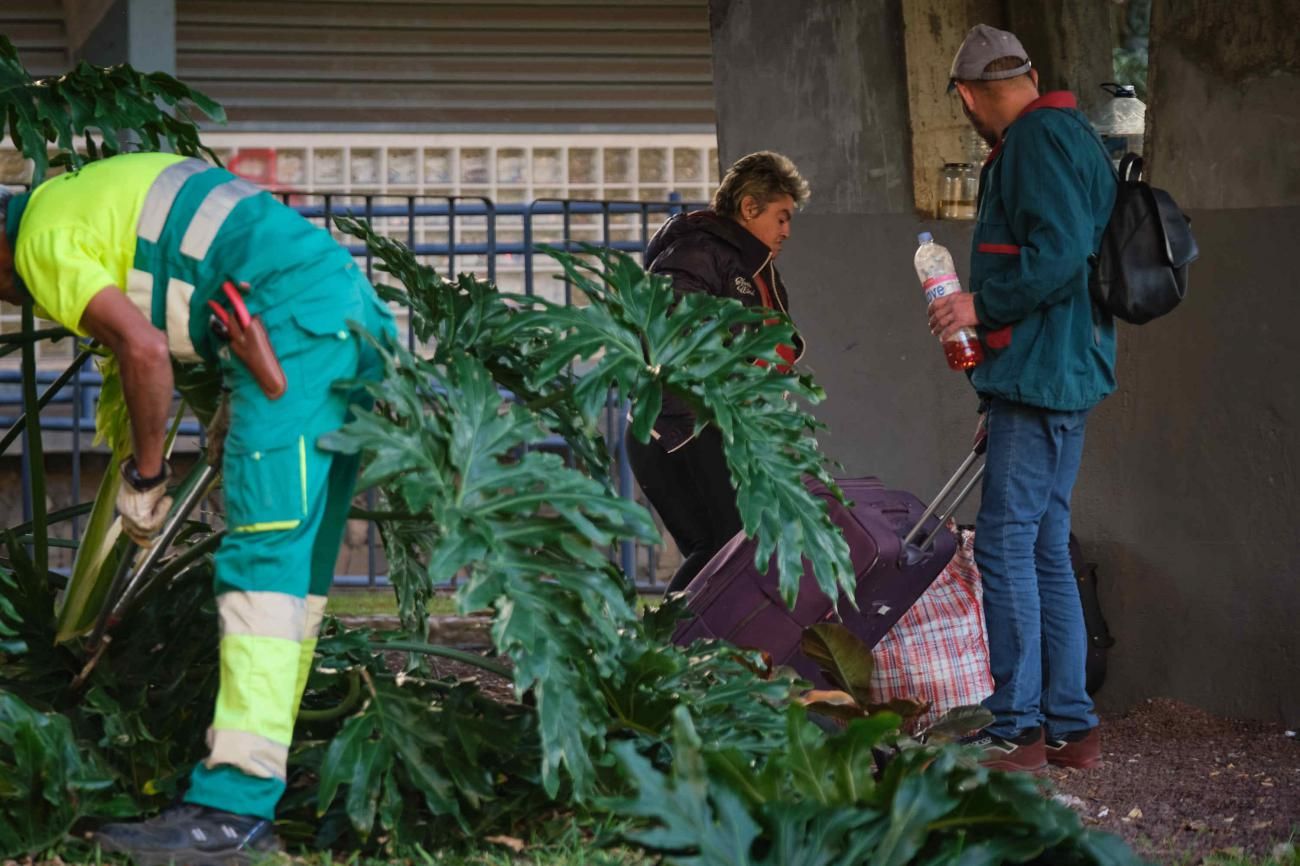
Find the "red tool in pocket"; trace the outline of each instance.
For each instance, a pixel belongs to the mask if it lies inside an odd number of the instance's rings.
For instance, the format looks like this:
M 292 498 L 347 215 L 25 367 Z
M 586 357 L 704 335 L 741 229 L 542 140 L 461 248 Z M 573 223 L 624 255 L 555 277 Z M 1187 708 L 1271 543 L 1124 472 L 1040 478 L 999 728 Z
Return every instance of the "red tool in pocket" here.
M 210 324 L 215 334 L 229 345 L 232 352 L 247 368 L 269 400 L 275 400 L 283 396 L 287 387 L 287 380 L 269 339 L 266 329 L 259 317 L 250 315 L 239 290 L 232 281 L 226 279 L 221 288 L 233 312 L 227 310 L 214 299 L 207 302 L 213 313 Z

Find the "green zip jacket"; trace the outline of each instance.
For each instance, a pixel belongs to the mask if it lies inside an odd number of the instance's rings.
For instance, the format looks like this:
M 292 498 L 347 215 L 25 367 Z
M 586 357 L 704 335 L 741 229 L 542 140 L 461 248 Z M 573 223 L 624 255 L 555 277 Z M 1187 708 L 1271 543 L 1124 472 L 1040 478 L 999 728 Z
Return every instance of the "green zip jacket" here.
M 1089 256 L 1096 251 L 1114 203 L 1116 188 L 1113 171 L 1086 119 L 1077 109 L 1075 97 L 1067 92 L 1050 92 L 1031 103 L 1009 127 L 981 171 L 977 225 L 973 241 L 970 282 L 986 359 L 970 373 L 978 394 L 1059 411 L 1090 409 L 1115 389 L 1115 328 L 1113 319 L 1091 302 L 1088 286 Z

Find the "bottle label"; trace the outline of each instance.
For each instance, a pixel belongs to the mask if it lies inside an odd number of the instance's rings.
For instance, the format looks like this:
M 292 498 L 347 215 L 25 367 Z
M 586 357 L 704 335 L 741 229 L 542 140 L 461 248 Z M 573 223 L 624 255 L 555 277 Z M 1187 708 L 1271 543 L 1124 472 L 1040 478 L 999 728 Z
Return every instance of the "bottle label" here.
M 962 291 L 957 274 L 944 274 L 925 280 L 922 285 L 926 299 L 927 305 L 932 304 L 937 299 L 946 295 L 952 294 Z

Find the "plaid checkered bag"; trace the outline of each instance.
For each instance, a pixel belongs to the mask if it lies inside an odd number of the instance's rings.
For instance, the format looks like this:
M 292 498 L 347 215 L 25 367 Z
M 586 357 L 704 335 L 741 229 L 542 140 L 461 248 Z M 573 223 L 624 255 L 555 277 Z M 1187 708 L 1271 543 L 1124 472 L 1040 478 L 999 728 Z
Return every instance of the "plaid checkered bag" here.
M 913 724 L 914 731 L 924 729 L 953 707 L 978 704 L 992 692 L 980 576 L 973 557 L 974 529 L 958 529 L 959 545 L 952 560 L 921 597 L 872 650 L 875 665 L 870 688 L 871 702 L 880 704 L 899 697 L 928 702 L 930 706 Z

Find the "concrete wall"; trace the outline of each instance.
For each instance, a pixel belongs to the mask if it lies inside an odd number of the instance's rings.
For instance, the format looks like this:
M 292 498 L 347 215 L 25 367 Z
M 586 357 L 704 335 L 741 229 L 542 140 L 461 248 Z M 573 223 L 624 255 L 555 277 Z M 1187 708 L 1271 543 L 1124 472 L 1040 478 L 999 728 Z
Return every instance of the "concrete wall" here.
M 176 13 L 174 0 L 64 0 L 69 34 L 69 49 L 73 60 L 86 60 L 97 65 L 107 66 L 126 62 L 143 71 L 157 71 L 176 74 Z
M 1169 190 L 1190 214 L 1202 257 L 1193 267 L 1188 298 L 1173 316 L 1122 334 L 1121 392 L 1099 409 L 1090 429 L 1089 468 L 1076 493 L 1076 510 L 1106 569 L 1108 614 L 1121 642 L 1107 698 L 1122 705 L 1152 694 L 1171 695 L 1222 712 L 1300 723 L 1300 551 L 1294 517 L 1300 510 L 1300 385 L 1294 365 L 1294 250 L 1300 230 L 1300 33 L 1292 2 L 1253 2 L 1247 15 L 1231 0 L 1155 0 L 1147 149 L 1151 181 Z
M 710 0 L 720 154 L 724 166 L 754 149 L 775 149 L 791 157 L 811 183 L 812 201 L 792 224 L 792 239 L 778 264 L 791 287 L 792 312 L 808 343 L 807 362 L 829 394 L 817 415 L 831 427 L 823 442 L 825 453 L 844 464 L 844 474 L 878 474 L 890 483 L 920 491 L 935 490 L 963 455 L 976 421 L 975 399 L 962 376 L 947 369 L 940 349 L 927 332 L 923 298 L 911 265 L 918 230 L 933 229 L 937 239 L 955 249 L 960 273 L 966 273 L 969 225 L 923 223 L 914 212 L 901 7 L 890 0 L 816 0 L 795 4 L 769 0 Z
M 875 213 L 908 211 L 912 208 L 908 141 L 906 135 L 907 97 L 897 83 L 903 55 L 901 11 L 895 3 L 835 2 L 782 3 L 771 0 L 709 0 L 720 155 L 723 168 L 740 156 L 758 149 L 780 149 L 816 181 L 810 213 Z
M 1121 333 L 1120 390 L 1094 413 L 1075 503 L 1075 528 L 1101 567 L 1103 601 L 1118 641 L 1101 705 L 1113 711 L 1150 696 L 1172 696 L 1221 712 L 1300 723 L 1300 550 L 1291 521 L 1300 508 L 1299 396 L 1292 361 L 1292 247 L 1300 233 L 1295 124 L 1300 85 L 1294 69 L 1296 24 L 1283 12 L 1284 0 L 1252 4 L 1252 15 L 1236 14 L 1231 0 L 1197 0 L 1175 14 L 1175 0 L 1157 0 L 1149 151 L 1158 181 L 1190 209 L 1202 251 L 1187 302 L 1169 319 Z M 925 326 L 923 304 L 911 264 L 916 231 L 928 229 L 954 252 L 963 278 L 968 261 L 970 224 L 920 221 L 909 191 L 908 77 L 928 62 L 948 68 L 950 52 L 902 51 L 899 8 L 915 0 L 710 0 L 722 162 L 765 147 L 793 157 L 813 185 L 813 203 L 796 221 L 780 265 L 791 287 L 792 312 L 809 343 L 809 364 L 829 394 L 817 414 L 830 425 L 824 450 L 851 474 L 874 474 L 926 497 L 964 455 L 974 423 L 975 398 L 960 375 L 949 372 Z M 1099 82 L 1068 79 L 1090 65 L 1075 55 L 1060 82 L 1080 92 Z M 1251 46 L 1249 70 L 1230 58 L 1246 42 Z

